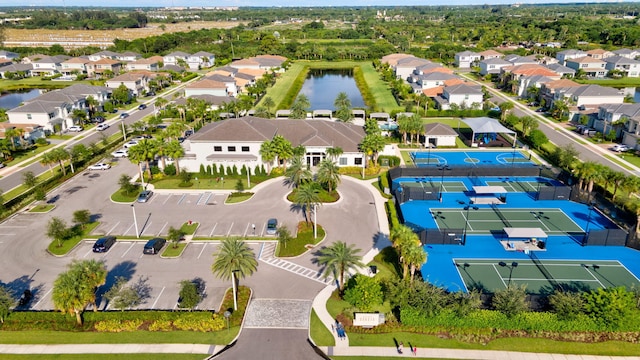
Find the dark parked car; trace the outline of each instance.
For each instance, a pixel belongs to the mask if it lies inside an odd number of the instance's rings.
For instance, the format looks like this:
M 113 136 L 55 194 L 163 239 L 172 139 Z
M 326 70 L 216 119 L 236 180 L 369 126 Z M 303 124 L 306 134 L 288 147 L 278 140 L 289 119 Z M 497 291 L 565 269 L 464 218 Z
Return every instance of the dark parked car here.
M 147 105 L 145 104 L 140 104 L 138 107 L 139 110 L 142 110 L 147 108 Z
M 106 252 L 114 245 L 116 241 L 116 237 L 114 236 L 106 236 L 98 239 L 94 244 L 93 248 L 93 252 L 99 253 Z
M 157 254 L 162 248 L 165 244 L 166 243 L 166 239 L 162 238 L 154 238 L 150 240 L 145 244 L 143 251 L 144 254 Z
M 129 114 L 127 113 L 121 113 L 120 116 L 121 120 L 122 119 L 129 117 Z
M 149 97 L 153 96 L 156 96 L 156 93 L 154 91 L 150 91 L 146 93 L 146 96 L 151 96 Z
M 189 137 L 189 136 L 193 135 L 194 131 L 193 133 L 193 130 L 186 130 L 184 134 L 185 137 Z
M 90 121 L 96 124 L 100 124 L 104 122 L 105 122 L 106 119 L 102 116 L 98 116 L 94 118 Z
M 28 289 L 26 289 L 21 296 L 18 303 L 19 303 L 19 306 L 24 306 L 27 304 L 28 304 L 32 297 L 32 292 Z

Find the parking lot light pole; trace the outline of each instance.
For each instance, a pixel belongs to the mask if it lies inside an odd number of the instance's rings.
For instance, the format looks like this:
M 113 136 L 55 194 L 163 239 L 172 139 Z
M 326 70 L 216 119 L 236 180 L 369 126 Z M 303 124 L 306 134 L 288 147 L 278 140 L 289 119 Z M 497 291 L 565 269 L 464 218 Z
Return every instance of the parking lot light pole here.
M 439 193 L 439 202 L 442 202 L 443 197 L 442 192 L 444 188 L 443 186 L 444 174 L 446 170 L 451 170 L 451 168 L 447 165 L 439 165 L 437 166 L 441 171 L 441 179 Z
M 313 223 L 314 229 L 314 239 L 318 238 L 317 237 L 317 204 L 314 204 L 314 211 L 313 209 L 314 215 L 314 225 Z
M 131 206 L 133 214 L 134 223 L 136 234 L 136 238 L 139 238 L 139 233 L 137 221 L 134 204 L 131 204 Z
M 238 270 L 233 270 L 232 273 L 232 278 L 233 294 L 234 306 L 234 310 L 238 311 L 237 310 L 237 292 L 236 281 L 235 272 Z
M 124 118 L 121 122 L 123 135 L 124 139 L 125 142 L 127 139 L 125 126 L 124 122 Z

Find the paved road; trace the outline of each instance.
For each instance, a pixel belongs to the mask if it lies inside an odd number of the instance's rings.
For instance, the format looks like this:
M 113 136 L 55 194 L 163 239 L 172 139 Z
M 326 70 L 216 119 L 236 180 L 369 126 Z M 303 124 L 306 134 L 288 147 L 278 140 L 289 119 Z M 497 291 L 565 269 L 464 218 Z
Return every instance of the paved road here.
M 494 96 L 494 102 L 499 104 L 506 101 L 512 102 L 514 105 L 513 113 L 518 116 L 529 116 L 539 120 L 539 129 L 545 133 L 551 142 L 559 146 L 572 145 L 579 153 L 578 158 L 583 161 L 593 161 L 604 165 L 616 171 L 619 171 L 631 175 L 640 175 L 640 169 L 629 165 L 633 170 L 621 166 L 616 162 L 609 160 L 605 155 L 614 156 L 614 154 L 608 150 L 586 141 L 578 134 L 567 130 L 559 124 L 552 122 L 528 107 L 516 101 L 515 98 L 508 96 L 495 89 L 490 86 L 485 86 Z M 469 80 L 480 85 L 486 85 L 485 83 L 477 81 L 467 75 L 459 74 Z

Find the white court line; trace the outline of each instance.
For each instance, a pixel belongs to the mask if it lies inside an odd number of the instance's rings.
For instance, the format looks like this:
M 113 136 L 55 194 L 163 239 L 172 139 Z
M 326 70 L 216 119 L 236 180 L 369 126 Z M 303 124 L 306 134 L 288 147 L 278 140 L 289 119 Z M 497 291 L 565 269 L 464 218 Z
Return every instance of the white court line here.
M 235 222 L 232 222 L 230 227 L 229 228 L 228 233 L 227 231 L 227 236 L 229 236 L 233 227 L 234 223 Z
M 91 252 L 92 254 L 92 249 L 91 249 L 87 251 L 83 257 L 84 258 L 86 258 Z
M 160 293 L 154 302 L 151 308 L 154 309 L 160 297 L 164 291 L 165 289 L 165 287 L 163 287 Z
M 135 242 L 132 242 L 130 246 L 121 256 L 122 259 L 131 249 L 135 244 Z
M 215 223 L 210 233 L 209 237 L 212 237 L 214 232 L 216 228 L 218 223 Z
M 156 236 L 160 236 L 162 232 L 166 227 L 168 224 L 168 222 L 165 222 L 165 223 L 157 234 Z
M 207 245 L 207 243 L 203 243 L 203 247 L 198 256 L 197 259 L 201 259 L 200 258 L 202 255 Z
M 593 274 L 588 268 L 584 267 L 584 268 L 591 276 L 594 280 L 590 280 L 593 281 L 597 281 L 603 289 L 606 289 L 607 287 L 599 281 L 599 279 L 595 276 Z M 584 280 L 587 281 L 589 280 Z
M 499 272 L 496 267 L 495 264 L 491 264 L 492 268 L 493 267 L 504 286 L 505 288 L 509 287 L 507 285 L 504 281 L 504 280 Z
M 44 299 L 48 294 L 52 292 L 53 288 L 52 288 L 48 290 L 40 299 L 33 307 L 34 308 L 36 308 Z
M 111 234 L 120 223 L 120 221 L 118 221 L 108 232 L 107 230 L 107 235 Z

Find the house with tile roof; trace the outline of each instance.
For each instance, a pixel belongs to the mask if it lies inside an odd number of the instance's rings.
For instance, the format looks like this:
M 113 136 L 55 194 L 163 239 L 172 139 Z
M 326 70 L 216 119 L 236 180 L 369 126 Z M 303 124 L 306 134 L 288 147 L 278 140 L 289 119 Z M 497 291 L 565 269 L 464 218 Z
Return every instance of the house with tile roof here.
M 215 63 L 215 55 L 211 53 L 203 51 L 199 51 L 199 52 L 189 55 L 186 60 L 187 64 L 190 69 L 198 69 L 212 67 Z
M 197 171 L 202 166 L 220 165 L 241 168 L 244 164 L 254 175 L 256 166 L 264 166 L 269 169 L 278 165 L 264 161 L 259 153 L 263 142 L 270 141 L 277 135 L 281 135 L 295 147 L 301 145 L 305 147 L 304 162 L 310 166 L 317 166 L 327 155 L 327 148 L 339 147 L 344 151 L 337 160 L 338 166 L 365 166 L 365 155 L 361 153 L 359 145 L 365 135 L 363 127 L 347 123 L 324 120 L 310 120 L 266 119 L 250 116 L 239 118 L 222 120 L 206 125 L 182 143 L 186 153 L 179 161 L 180 168 L 189 171 Z
M 4 50 L 0 50 L 0 59 L 4 59 L 12 61 L 16 60 L 20 58 L 20 55 L 17 53 L 9 51 Z
M 192 83 L 186 86 L 184 90 L 185 92 L 185 98 L 197 95 L 203 95 L 226 96 L 231 96 L 228 89 L 227 84 L 219 81 L 208 79 L 203 79 Z
M 640 54 L 639 50 L 634 50 L 623 48 L 624 49 L 613 50 L 614 55 L 624 57 L 630 59 L 636 59 Z
M 400 59 L 402 59 L 410 57 L 415 57 L 414 55 L 401 53 L 393 53 L 395 54 L 390 54 L 382 57 L 381 59 L 381 63 L 386 64 L 387 64 L 391 67 L 395 66 Z
M 422 75 L 434 72 L 453 74 L 455 72 L 451 69 L 443 66 L 439 63 L 427 63 L 429 64 L 422 65 L 417 67 L 413 72 L 414 75 Z
M 207 76 L 202 80 L 210 80 L 221 83 L 225 84 L 226 88 L 226 95 L 234 97 L 238 95 L 239 91 L 239 86 L 235 77 L 231 77 L 219 75 L 214 74 L 214 75 Z
M 141 54 L 129 51 L 127 51 L 116 55 L 115 59 L 125 63 L 129 62 L 133 62 L 139 60 L 143 58 Z
M 597 78 L 601 78 L 607 75 L 606 63 L 602 60 L 597 59 L 587 56 L 576 58 L 566 60 L 565 66 L 573 69 L 577 71 L 582 70 L 587 76 Z
M 150 72 L 144 71 L 132 71 L 120 75 L 106 81 L 105 84 L 106 88 L 115 89 L 123 85 L 130 90 L 131 95 L 136 96 L 140 96 L 148 91 L 149 91 L 149 81 L 156 76 L 155 74 Z
M 542 65 L 554 72 L 562 76 L 562 77 L 573 78 L 575 75 L 576 70 L 567 67 L 558 63 L 551 63 L 553 64 L 548 64 Z
M 93 77 L 91 76 L 99 77 L 109 73 L 117 75 L 121 72 L 122 68 L 122 64 L 120 61 L 108 58 L 102 58 L 102 59 L 88 63 L 86 66 L 88 76 Z
M 226 65 L 222 67 L 218 68 L 211 72 L 206 74 L 206 76 L 216 74 L 226 76 L 234 76 L 240 69 Z
M 542 85 L 539 92 L 539 96 L 541 104 L 545 104 L 545 108 L 550 108 L 553 102 L 556 98 L 556 92 L 560 89 L 564 89 L 574 87 L 579 87 L 583 85 L 568 79 L 562 79 L 540 84 Z
M 557 53 L 556 54 L 556 59 L 558 59 L 559 63 L 566 66 L 566 62 L 567 60 L 585 57 L 589 54 L 581 50 L 571 49 L 567 49 L 569 50 L 564 50 Z
M 606 63 L 605 68 L 609 71 L 615 70 L 620 72 L 623 77 L 629 77 L 631 78 L 640 77 L 640 61 L 617 55 L 602 59 Z
M 506 56 L 503 59 L 509 62 L 514 66 L 533 64 L 538 64 L 538 61 L 535 56 L 520 56 L 515 54 L 511 54 Z
M 519 96 L 526 96 L 526 89 L 541 79 L 538 77 L 544 77 L 549 79 L 545 81 L 554 80 L 560 80 L 561 75 L 539 64 L 523 64 L 525 65 L 512 66 L 508 66 L 501 68 L 501 73 L 500 75 L 502 83 L 506 86 L 512 83 L 512 91 Z M 532 80 L 534 76 L 538 76 L 533 83 Z
M 46 138 L 46 134 L 44 128 L 36 124 L 13 124 L 6 122 L 0 122 L 0 138 L 6 139 L 6 131 L 10 129 L 19 129 L 22 133 L 21 138 L 7 139 L 12 142 L 17 146 L 23 145 L 25 142 L 31 144 L 35 143 L 36 140 L 40 138 Z
M 514 65 L 510 62 L 500 58 L 494 58 L 490 59 L 481 60 L 479 64 L 480 68 L 480 74 L 484 76 L 491 74 L 491 75 L 495 75 L 500 74 L 502 67 L 508 66 L 512 66 Z
M 88 56 L 89 60 L 94 61 L 98 61 L 102 59 L 107 59 L 118 60 L 119 53 L 111 51 L 105 50 L 92 54 Z
M 417 75 L 413 74 L 408 79 L 409 84 L 414 90 L 414 92 L 418 93 L 425 89 L 441 86 L 445 85 L 445 81 L 453 79 L 458 79 L 458 76 L 448 73 L 432 72 L 425 74 L 421 75 Z
M 605 58 L 616 55 L 612 52 L 607 50 L 601 49 L 593 49 L 586 51 L 587 55 L 596 59 L 602 60 Z
M 623 104 L 625 95 L 622 91 L 614 88 L 597 85 L 583 85 L 578 87 L 562 88 L 556 90 L 554 101 L 567 99 L 569 103 L 578 107 L 590 105 L 609 104 Z
M 621 138 L 623 144 L 627 145 L 634 150 L 639 146 L 637 142 L 640 138 L 640 104 L 622 103 L 624 104 L 603 104 L 598 107 L 597 117 L 593 121 L 592 127 L 603 133 L 615 132 L 617 138 Z
M 392 67 L 395 73 L 397 78 L 405 80 L 419 67 L 433 63 L 428 60 L 416 57 L 409 57 L 398 60 L 395 66 Z
M 163 61 L 163 57 L 159 56 L 154 56 L 144 59 L 140 59 L 135 61 L 129 62 L 125 65 L 127 70 L 130 71 L 142 70 L 151 71 L 159 71 L 160 65 Z
M 456 67 L 466 69 L 470 68 L 476 64 L 477 62 L 481 60 L 481 55 L 475 52 L 466 50 L 468 51 L 457 52 L 454 56 L 454 63 Z

